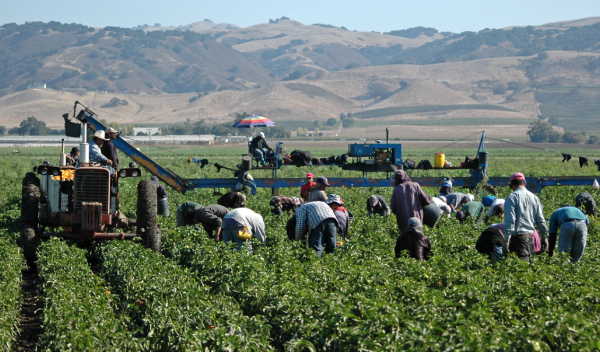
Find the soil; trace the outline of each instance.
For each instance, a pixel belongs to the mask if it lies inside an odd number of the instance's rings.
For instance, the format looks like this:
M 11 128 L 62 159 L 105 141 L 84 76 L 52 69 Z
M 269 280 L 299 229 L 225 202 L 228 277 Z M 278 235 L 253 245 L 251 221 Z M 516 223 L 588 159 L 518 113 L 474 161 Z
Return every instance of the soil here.
M 23 298 L 21 314 L 18 320 L 18 329 L 20 333 L 16 351 L 36 351 L 36 345 L 42 332 L 42 305 L 39 299 L 37 287 L 38 275 L 34 267 L 22 272 L 22 284 Z

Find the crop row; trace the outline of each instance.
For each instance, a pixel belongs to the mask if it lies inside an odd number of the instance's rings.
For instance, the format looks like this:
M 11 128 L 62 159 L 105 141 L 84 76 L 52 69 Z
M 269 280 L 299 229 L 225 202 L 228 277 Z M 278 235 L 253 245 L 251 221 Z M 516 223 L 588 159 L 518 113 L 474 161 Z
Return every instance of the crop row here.
M 558 88 L 538 89 L 535 96 L 536 100 L 541 103 L 568 103 L 572 104 L 579 103 L 600 103 L 600 87 L 562 87 Z
M 353 117 L 360 119 L 374 118 L 401 114 L 434 112 L 460 110 L 484 110 L 507 111 L 515 111 L 498 105 L 482 104 L 466 104 L 464 105 L 431 105 L 409 106 L 392 107 L 388 108 L 375 109 L 354 113 Z
M 365 189 L 336 189 L 355 216 L 349 241 L 333 255 L 318 257 L 298 243 L 289 242 L 285 235 L 285 216 L 276 217 L 269 214 L 266 195 L 255 196 L 249 206 L 264 216 L 267 229 L 268 247 L 256 246 L 255 255 L 234 251 L 222 244 L 215 244 L 201 233 L 173 228 L 170 218 L 165 225 L 164 254 L 192 270 L 201 282 L 212 287 L 212 292 L 233 297 L 246 315 L 261 316 L 272 325 L 271 336 L 273 348 L 294 350 L 301 346 L 314 346 L 317 350 L 376 349 L 404 350 L 411 349 L 443 350 L 449 346 L 471 350 L 553 350 L 597 348 L 596 336 L 600 329 L 597 316 L 600 299 L 600 284 L 588 279 L 600 274 L 595 264 L 599 254 L 598 221 L 592 224 L 584 261 L 575 267 L 560 257 L 537 256 L 530 266 L 513 258 L 492 267 L 487 259 L 474 251 L 474 244 L 483 227 L 476 227 L 471 223 L 462 226 L 454 219 L 444 219 L 439 228 L 425 231 L 432 241 L 434 256 L 427 262 L 394 258 L 393 248 L 397 233 L 393 218 L 367 218 L 363 202 L 372 191 Z M 571 203 L 581 188 L 546 189 L 542 195 L 546 218 L 563 203 Z M 391 189 L 379 189 L 388 199 Z M 502 188 L 499 195 L 504 197 L 510 190 Z
M 562 119 L 567 119 L 586 120 L 590 119 L 596 121 L 600 115 L 600 104 L 578 104 L 556 103 L 544 103 L 540 105 L 540 112 L 546 117 L 554 117 Z
M 144 248 L 139 244 L 131 241 L 116 241 L 97 246 L 94 256 L 102 273 L 120 298 L 119 305 L 120 311 L 129 317 L 137 332 L 147 340 L 148 350 L 248 350 L 263 351 L 269 349 L 269 325 L 259 317 L 247 317 L 243 315 L 237 303 L 229 297 L 211 292 L 207 286 L 200 284 L 188 270 L 178 266 L 161 255 Z
M 93 274 L 87 262 L 86 251 L 63 241 L 55 239 L 42 243 L 38 250 L 38 260 L 37 265 L 41 290 L 43 298 L 43 322 L 44 331 L 38 346 L 41 350 L 60 351 L 136 350 L 142 350 L 141 341 L 131 337 L 127 330 L 126 322 L 116 315 L 113 309 L 113 297 L 105 282 Z
M 483 117 L 481 118 L 453 118 L 431 119 L 418 119 L 396 120 L 387 120 L 383 121 L 375 120 L 359 120 L 354 123 L 353 127 L 365 128 L 366 127 L 376 125 L 403 125 L 426 126 L 457 126 L 480 125 L 525 125 L 530 124 L 532 120 L 521 118 L 505 118 Z
M 18 334 L 16 326 L 16 322 L 20 312 L 21 304 L 21 273 L 25 266 L 21 252 L 16 243 L 5 237 L 4 231 L 0 231 L 0 258 L 2 258 L 0 268 L 0 350 L 5 351 L 13 350 L 16 339 Z

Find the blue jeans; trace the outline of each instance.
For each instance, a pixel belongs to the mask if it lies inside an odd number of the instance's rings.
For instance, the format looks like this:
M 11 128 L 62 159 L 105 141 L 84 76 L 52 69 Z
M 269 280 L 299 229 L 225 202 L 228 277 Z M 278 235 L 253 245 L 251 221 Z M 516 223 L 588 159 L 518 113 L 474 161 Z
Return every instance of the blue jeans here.
M 236 244 L 237 250 L 240 250 L 245 247 L 248 251 L 248 252 L 252 253 L 252 248 L 251 241 L 244 241 L 238 238 L 237 233 L 242 229 L 222 229 L 223 241 L 226 243 L 232 242 Z
M 253 151 L 253 155 L 261 160 L 260 161 L 260 162 L 262 166 L 265 166 L 266 162 L 265 160 L 266 150 L 256 149 Z
M 336 221 L 331 218 L 322 221 L 316 228 L 312 229 L 308 239 L 310 248 L 314 249 L 319 257 L 322 255 L 323 247 L 323 243 L 325 246 L 325 253 L 333 253 L 336 246 L 336 240 L 337 230 Z
M 572 263 L 579 261 L 583 254 L 587 242 L 588 228 L 584 220 L 576 221 L 565 222 L 561 225 L 558 243 L 558 250 L 559 254 L 565 252 L 570 254 Z

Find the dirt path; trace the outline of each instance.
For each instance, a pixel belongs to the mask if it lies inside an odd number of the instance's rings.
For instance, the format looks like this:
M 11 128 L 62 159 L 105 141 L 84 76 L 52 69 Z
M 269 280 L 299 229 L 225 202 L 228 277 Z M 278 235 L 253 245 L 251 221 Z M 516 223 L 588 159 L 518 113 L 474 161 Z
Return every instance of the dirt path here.
M 18 329 L 20 333 L 16 351 L 36 351 L 36 345 L 42 332 L 42 307 L 41 302 L 38 298 L 37 284 L 38 276 L 35 269 L 29 269 L 22 272 L 22 282 L 23 300 L 21 314 L 18 320 Z

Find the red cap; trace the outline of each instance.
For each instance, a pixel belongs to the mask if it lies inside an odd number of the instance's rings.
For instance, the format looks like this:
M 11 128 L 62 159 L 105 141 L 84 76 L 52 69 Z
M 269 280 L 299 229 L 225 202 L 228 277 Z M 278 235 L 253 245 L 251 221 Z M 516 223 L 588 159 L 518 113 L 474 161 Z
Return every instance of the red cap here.
M 311 177 L 312 178 L 315 176 L 311 173 L 309 173 L 305 176 L 307 177 Z
M 511 175 L 510 180 L 510 181 L 517 180 L 525 180 L 525 175 L 524 177 L 523 173 L 515 173 Z

